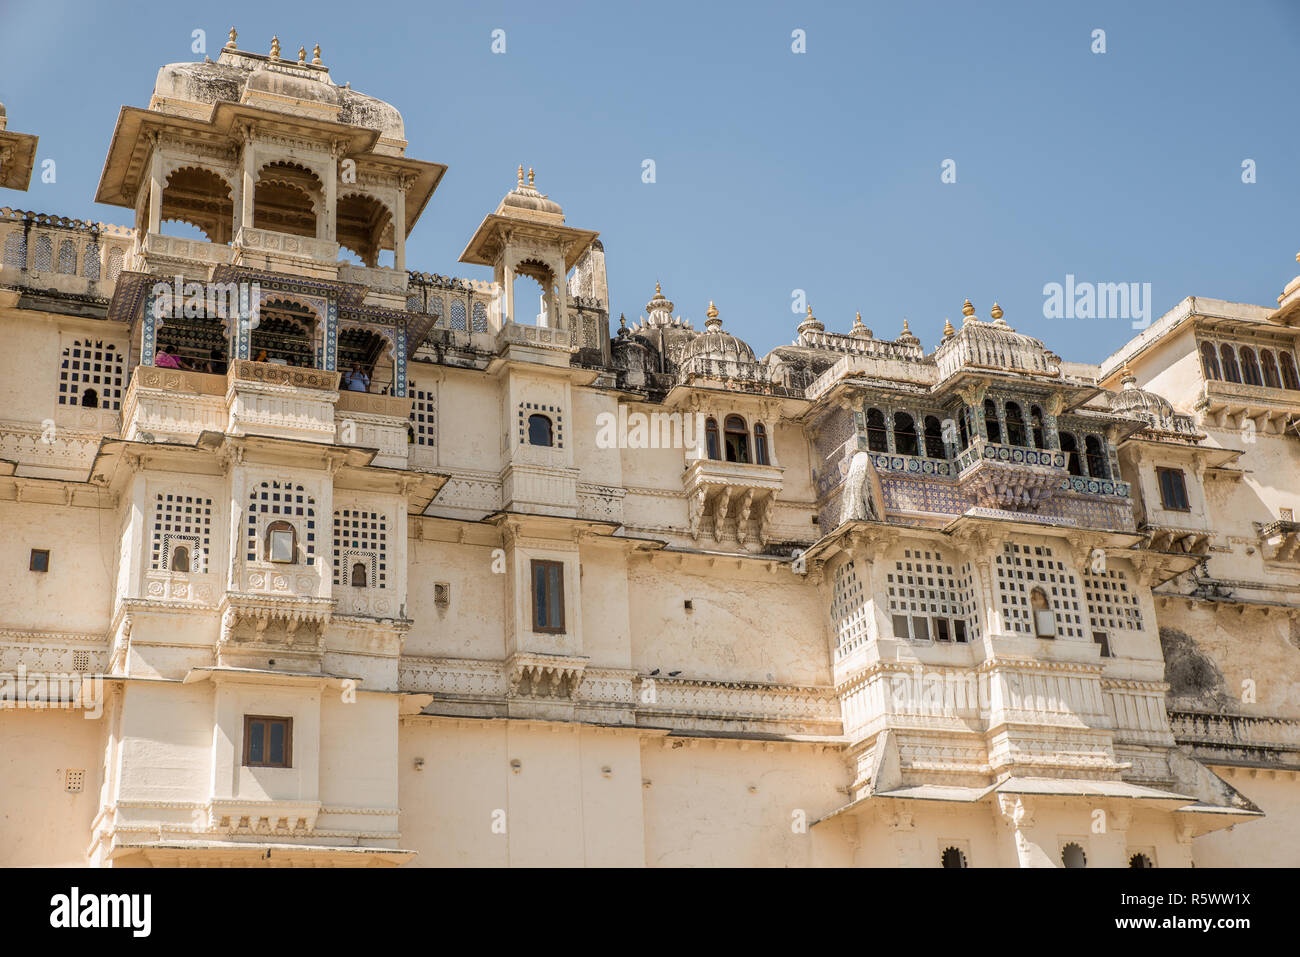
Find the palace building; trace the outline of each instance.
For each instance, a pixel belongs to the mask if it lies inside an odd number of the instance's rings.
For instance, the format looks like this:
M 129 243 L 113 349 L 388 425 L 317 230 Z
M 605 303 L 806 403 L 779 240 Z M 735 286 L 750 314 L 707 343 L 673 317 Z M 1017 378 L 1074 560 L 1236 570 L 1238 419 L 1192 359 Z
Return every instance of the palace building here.
M 122 208 L 121 226 L 0 208 L 0 864 L 93 866 L 684 866 L 1163 867 L 1300 864 L 1300 385 L 1300 277 L 1270 306 L 1189 297 L 1097 366 L 1070 362 L 968 300 L 931 354 L 909 328 L 882 339 L 861 318 L 834 333 L 808 309 L 789 344 L 756 356 L 719 294 L 699 329 L 658 288 L 634 322 L 612 313 L 599 233 L 572 225 L 530 169 L 502 170 L 513 186 L 467 236 L 460 278 L 408 269 L 405 245 L 447 167 L 410 157 L 399 110 L 332 80 L 319 52 L 244 51 L 234 31 L 216 61 L 164 65 L 146 104 L 121 108 L 95 199 Z M 11 130 L 0 107 L 0 187 L 28 188 L 37 136 Z M 601 434 L 607 423 L 649 423 L 651 437 Z

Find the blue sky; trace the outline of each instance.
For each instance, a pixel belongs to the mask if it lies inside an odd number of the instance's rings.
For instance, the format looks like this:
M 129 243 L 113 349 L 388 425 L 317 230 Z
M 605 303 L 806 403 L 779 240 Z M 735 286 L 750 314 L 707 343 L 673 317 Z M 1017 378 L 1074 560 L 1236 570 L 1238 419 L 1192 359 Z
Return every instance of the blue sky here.
M 94 205 L 93 196 L 120 105 L 145 106 L 160 64 L 194 60 L 192 30 L 203 29 L 213 58 L 234 24 L 242 47 L 265 53 L 277 33 L 287 57 L 319 41 L 334 80 L 391 102 L 403 113 L 411 156 L 449 164 L 449 170 L 408 244 L 408 266 L 487 279 L 485 270 L 455 262 L 479 221 L 512 185 L 517 164 L 536 167 L 538 188 L 563 204 L 569 224 L 601 231 L 607 254 L 613 315 L 640 316 L 658 278 L 680 313 L 701 325 L 711 298 L 729 329 L 763 352 L 795 337 L 792 292 L 801 288 L 827 329 L 847 332 L 857 309 L 879 337 L 895 337 L 905 316 L 929 350 L 969 295 L 983 318 L 997 299 L 1012 326 L 1039 337 L 1068 360 L 1097 361 L 1135 333 L 1128 319 L 1044 319 L 1044 285 L 1074 275 L 1079 282 L 1150 282 L 1156 317 L 1188 294 L 1269 304 L 1297 271 L 1300 129 L 1292 115 L 1300 3 L 1284 0 L 1238 2 L 773 4 L 455 3 L 228 2 L 215 20 L 212 5 L 0 1 L 0 99 L 9 110 L 9 129 L 39 134 L 38 173 L 27 195 L 0 189 L 0 205 L 128 224 L 128 210 Z M 39 162 L 56 160 L 57 182 L 40 183 Z M 490 51 L 494 29 L 506 31 L 506 54 Z M 795 29 L 806 31 L 806 54 L 791 52 Z M 942 163 L 956 163 L 956 183 L 941 183 Z M 1257 182 L 1241 182 L 1245 159 L 1255 161 Z M 1105 30 L 1106 53 L 1092 53 L 1095 29 Z M 655 160 L 655 183 L 641 182 L 645 159 Z

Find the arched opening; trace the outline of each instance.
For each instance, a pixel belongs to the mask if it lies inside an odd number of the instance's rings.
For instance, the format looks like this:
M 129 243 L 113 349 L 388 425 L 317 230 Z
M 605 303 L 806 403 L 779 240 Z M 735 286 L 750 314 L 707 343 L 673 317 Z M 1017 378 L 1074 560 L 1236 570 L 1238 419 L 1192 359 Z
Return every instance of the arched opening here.
M 299 236 L 313 238 L 317 236 L 317 211 L 323 192 L 320 180 L 314 173 L 300 165 L 278 160 L 261 168 L 254 191 L 253 227 Z
M 1300 381 L 1293 358 L 1289 352 L 1279 352 L 1283 388 L 1290 390 L 1300 390 Z
M 59 247 L 56 269 L 57 274 L 75 275 L 77 268 L 77 252 L 75 243 L 70 240 L 64 240 Z
M 967 868 L 968 865 L 966 857 L 962 850 L 956 847 L 948 847 L 943 851 L 942 858 L 942 868 Z
M 190 557 L 188 549 L 184 546 L 178 546 L 173 551 L 170 562 L 170 570 L 176 572 L 190 572 Z
M 274 300 L 260 305 L 257 325 L 252 330 L 250 340 L 250 356 L 256 361 L 312 368 L 316 367 L 316 315 L 301 305 L 287 300 Z
M 1085 451 L 1089 476 L 1096 479 L 1108 479 L 1108 471 L 1105 453 L 1100 440 L 1096 436 L 1090 435 L 1085 438 Z
M 1080 845 L 1071 841 L 1064 846 L 1061 857 L 1064 867 L 1069 868 L 1086 868 L 1086 856 Z
M 339 330 L 337 338 L 338 368 L 343 371 L 343 387 L 353 391 L 368 391 L 374 393 L 390 393 L 393 382 L 393 365 L 391 357 L 390 340 L 372 330 L 349 326 Z
M 391 211 L 381 201 L 369 195 L 350 193 L 339 197 L 337 205 L 337 240 L 341 246 L 355 254 L 364 266 L 373 267 L 378 266 L 380 251 L 394 249 L 393 219 Z
M 983 410 L 987 434 L 989 442 L 997 444 L 1002 443 L 1001 428 L 997 413 L 997 408 L 992 400 L 986 399 L 983 405 Z
M 80 403 L 82 407 L 91 408 L 99 408 L 99 399 L 97 391 L 91 387 L 83 390 Z
M 549 417 L 536 413 L 529 416 L 528 423 L 528 441 L 530 445 L 548 447 L 553 446 L 553 438 L 552 423 Z
M 1144 853 L 1139 852 L 1132 855 L 1129 859 L 1129 868 L 1134 869 L 1143 869 L 1154 868 L 1154 865 L 1150 857 Z
M 231 186 L 214 171 L 198 167 L 185 167 L 174 171 L 168 177 L 163 189 L 159 218 L 170 227 L 159 230 L 166 235 L 200 239 L 217 244 L 228 244 L 232 238 L 234 211 Z
M 770 464 L 768 452 L 767 436 L 765 426 L 760 422 L 756 422 L 754 426 L 754 442 L 755 460 L 756 464 L 765 466 Z
M 1241 350 L 1241 367 L 1243 380 L 1245 384 L 1258 386 L 1263 384 L 1255 353 L 1252 348 L 1243 346 Z
M 1030 420 L 1029 425 L 1032 431 L 1034 447 L 1038 449 L 1045 449 L 1047 445 L 1045 438 L 1043 423 L 1043 415 L 1040 407 L 1034 404 L 1030 409 Z
M 1217 380 L 1221 378 L 1220 368 L 1214 345 L 1208 342 L 1203 342 L 1200 347 L 1204 374 L 1207 379 Z
M 514 322 L 524 324 L 534 324 L 540 327 L 548 328 L 557 327 L 555 289 L 557 280 L 549 266 L 537 259 L 520 261 L 515 267 L 515 279 L 512 287 L 513 315 L 509 318 Z M 540 295 L 534 288 L 533 283 L 540 289 Z M 526 279 L 532 282 L 521 282 Z
M 1237 383 L 1241 382 L 1236 355 L 1232 347 L 1227 344 L 1223 344 L 1220 348 L 1220 354 L 1222 362 L 1222 366 L 1223 378 L 1227 381 Z
M 724 422 L 724 444 L 726 461 L 740 463 L 750 463 L 748 430 L 744 419 L 736 415 L 729 415 Z
M 705 429 L 707 454 L 710 459 L 717 460 L 721 459 L 721 449 L 719 432 L 716 418 L 710 417 L 706 420 Z
M 873 408 L 868 410 L 867 417 L 867 430 L 868 450 L 875 452 L 888 452 L 888 434 L 884 414 L 880 409 Z
M 969 446 L 970 426 L 968 424 L 968 420 L 971 413 L 970 409 L 966 407 L 960 407 L 958 417 L 958 435 L 960 447 L 963 450 Z
M 1273 388 L 1280 388 L 1280 378 L 1274 353 L 1268 349 L 1261 349 L 1259 357 L 1264 385 Z
M 1023 447 L 1027 445 L 1026 434 L 1021 409 L 1017 402 L 1005 402 L 1005 417 L 1007 432 L 1007 443 L 1014 446 Z
M 942 425 L 937 416 L 927 415 L 924 420 L 925 453 L 927 457 L 944 459 L 948 457 L 942 433 Z
M 1061 450 L 1067 454 L 1067 468 L 1070 475 L 1083 476 L 1082 467 L 1076 438 L 1071 432 L 1059 432 L 1058 437 Z
M 354 562 L 351 569 L 350 582 L 352 587 L 364 588 L 367 587 L 367 574 L 365 562 Z
M 919 455 L 918 438 L 914 420 L 911 414 L 904 412 L 896 412 L 894 416 L 894 443 L 896 453 L 906 455 Z
M 1036 586 L 1031 592 L 1030 598 L 1034 627 L 1034 634 L 1041 638 L 1054 638 L 1056 634 L 1056 624 L 1054 614 L 1044 589 Z

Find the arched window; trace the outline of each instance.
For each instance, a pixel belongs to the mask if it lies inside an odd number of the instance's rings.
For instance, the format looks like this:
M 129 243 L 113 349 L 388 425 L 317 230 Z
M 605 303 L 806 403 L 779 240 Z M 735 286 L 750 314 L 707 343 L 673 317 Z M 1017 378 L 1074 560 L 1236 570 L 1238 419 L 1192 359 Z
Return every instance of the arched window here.
M 1151 859 L 1147 854 L 1139 852 L 1132 855 L 1129 860 L 1129 868 L 1134 869 L 1142 869 L 1155 868 Z
M 52 267 L 53 248 L 51 238 L 47 235 L 39 235 L 34 246 L 32 269 L 36 271 L 49 271 Z
M 1086 868 L 1086 856 L 1080 845 L 1071 841 L 1063 847 L 1061 857 L 1064 867 L 1069 868 Z
M 190 572 L 190 558 L 188 549 L 184 546 L 177 546 L 174 550 L 170 562 L 170 570 L 177 572 Z
M 1241 350 L 1241 369 L 1244 382 L 1251 385 L 1263 385 L 1255 353 L 1252 348 L 1243 346 Z
M 897 412 L 894 416 L 894 440 L 895 450 L 898 454 L 909 455 L 919 455 L 918 440 L 915 424 L 912 416 L 906 412 Z
M 1041 638 L 1054 638 L 1056 634 L 1056 622 L 1054 613 L 1043 588 L 1035 587 L 1031 592 L 1030 601 L 1033 612 L 1034 635 Z
M 60 244 L 56 272 L 60 274 L 76 275 L 77 253 L 75 245 L 71 240 L 65 240 Z
M 1035 448 L 1044 449 L 1047 447 L 1043 425 L 1043 415 L 1039 406 L 1035 405 L 1030 408 L 1030 426 L 1032 430 L 1033 441 Z
M 1059 432 L 1058 437 L 1061 450 L 1067 454 L 1067 467 L 1070 475 L 1082 476 L 1083 472 L 1078 449 L 1077 440 L 1071 432 Z
M 458 299 L 453 299 L 450 308 L 450 319 L 449 328 L 454 330 L 467 331 L 466 318 L 466 304 Z
M 1090 435 L 1085 438 L 1085 451 L 1089 476 L 1096 479 L 1108 479 L 1108 472 L 1105 453 L 1100 440 L 1096 436 Z
M 958 416 L 959 438 L 960 448 L 964 450 L 969 446 L 970 426 L 969 428 L 968 421 L 971 411 L 968 407 L 960 407 Z
M 1268 349 L 1261 349 L 1259 354 L 1261 369 L 1264 385 L 1274 388 L 1281 388 L 1280 379 L 1274 353 Z
M 22 230 L 14 230 L 8 236 L 5 243 L 3 259 L 3 265 L 7 267 L 27 270 L 27 249 L 26 232 Z
M 767 438 L 765 426 L 760 422 L 756 422 L 754 426 L 754 440 L 755 462 L 759 465 L 769 465 L 770 463 L 768 452 Z
M 880 409 L 873 408 L 868 410 L 867 417 L 867 430 L 868 450 L 875 452 L 888 452 L 888 435 L 884 415 Z
M 707 454 L 709 459 L 718 460 L 721 458 L 720 443 L 720 438 L 716 418 L 710 417 L 706 421 L 705 429 Z
M 947 459 L 947 452 L 942 434 L 942 426 L 939 419 L 933 415 L 927 415 L 924 420 L 924 431 L 925 437 L 926 457 Z
M 724 442 L 726 462 L 750 463 L 748 431 L 744 419 L 736 415 L 729 415 L 724 422 Z
M 1222 361 L 1222 369 L 1224 379 L 1229 382 L 1240 383 L 1241 379 L 1239 371 L 1235 351 L 1227 344 L 1220 345 L 1220 354 Z
M 552 424 L 550 418 L 544 415 L 535 413 L 529 416 L 528 423 L 528 443 L 535 446 L 551 447 L 553 443 L 552 436 Z
M 80 406 L 90 408 L 99 408 L 99 403 L 98 394 L 94 389 L 88 388 L 82 391 Z
M 1289 352 L 1279 351 L 1283 388 L 1290 390 L 1300 390 L 1300 381 L 1293 358 Z
M 101 267 L 100 259 L 101 251 L 97 240 L 92 236 L 84 252 L 82 274 L 85 279 L 99 280 Z
M 489 331 L 487 312 L 484 303 L 480 301 L 473 304 L 472 313 L 472 331 L 481 333 Z
M 986 399 L 983 406 L 987 434 L 989 442 L 1001 444 L 1002 440 L 1001 431 L 996 407 L 993 401 Z
M 109 251 L 106 280 L 113 281 L 117 279 L 123 267 L 124 261 L 124 251 L 118 247 L 111 247 Z
M 1220 368 L 1214 345 L 1209 342 L 1203 342 L 1200 347 L 1204 374 L 1207 379 L 1217 380 L 1221 378 Z
M 271 562 L 292 564 L 296 563 L 297 553 L 297 533 L 294 525 L 286 521 L 280 520 L 269 523 L 266 527 L 264 560 Z
M 1005 417 L 1007 432 L 1007 444 L 1023 447 L 1027 445 L 1026 434 L 1021 409 L 1017 402 L 1006 402 L 1005 407 Z
M 352 564 L 350 585 L 353 587 L 358 587 L 363 588 L 367 587 L 367 576 L 365 563 L 359 561 Z

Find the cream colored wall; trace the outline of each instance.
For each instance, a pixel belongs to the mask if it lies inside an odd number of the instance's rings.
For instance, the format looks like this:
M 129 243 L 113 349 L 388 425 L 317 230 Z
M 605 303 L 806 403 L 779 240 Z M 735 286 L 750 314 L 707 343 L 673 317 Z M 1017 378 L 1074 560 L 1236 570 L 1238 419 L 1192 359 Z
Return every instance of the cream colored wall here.
M 1194 842 L 1193 859 L 1197 867 L 1300 867 L 1300 772 L 1231 767 L 1211 765 L 1211 769 L 1260 808 L 1265 817 L 1196 838 Z
M 0 521 L 5 547 L 0 548 L 0 626 L 36 631 L 102 633 L 106 630 L 111 606 L 116 529 L 113 513 L 106 509 L 60 506 L 0 500 Z M 49 549 L 49 571 L 44 573 L 29 571 L 31 549 Z
M 407 597 L 407 613 L 414 621 L 404 645 L 404 654 L 500 660 L 505 654 L 504 619 L 506 611 L 507 574 L 496 574 L 493 569 L 493 553 L 496 546 L 464 545 L 411 538 L 409 545 L 412 563 L 408 573 L 411 584 Z M 445 609 L 435 606 L 433 585 L 437 581 L 451 584 L 450 603 Z
M 642 780 L 638 732 L 592 728 L 563 723 L 475 721 L 418 717 L 402 720 L 399 752 L 402 846 L 419 852 L 412 866 L 642 866 L 645 856 L 641 804 Z M 415 759 L 424 758 L 424 770 L 415 770 Z
M 662 556 L 650 561 L 638 559 L 630 566 L 628 580 L 632 629 L 632 666 L 645 673 L 659 667 L 664 673 L 681 670 L 687 678 L 815 685 L 830 684 L 829 645 L 825 612 L 815 587 L 795 577 L 784 565 L 772 572 L 764 562 L 719 559 L 715 566 L 695 566 L 696 558 L 677 567 L 673 556 Z M 684 600 L 692 600 L 693 610 L 684 610 Z
M 4 790 L 3 810 L 0 814 L 0 867 L 83 867 L 91 823 L 97 811 L 105 743 L 103 719 L 89 720 L 84 711 L 57 709 L 40 710 L 0 709 L 0 777 Z M 65 791 L 65 772 L 68 768 L 85 770 L 83 789 L 79 794 Z

